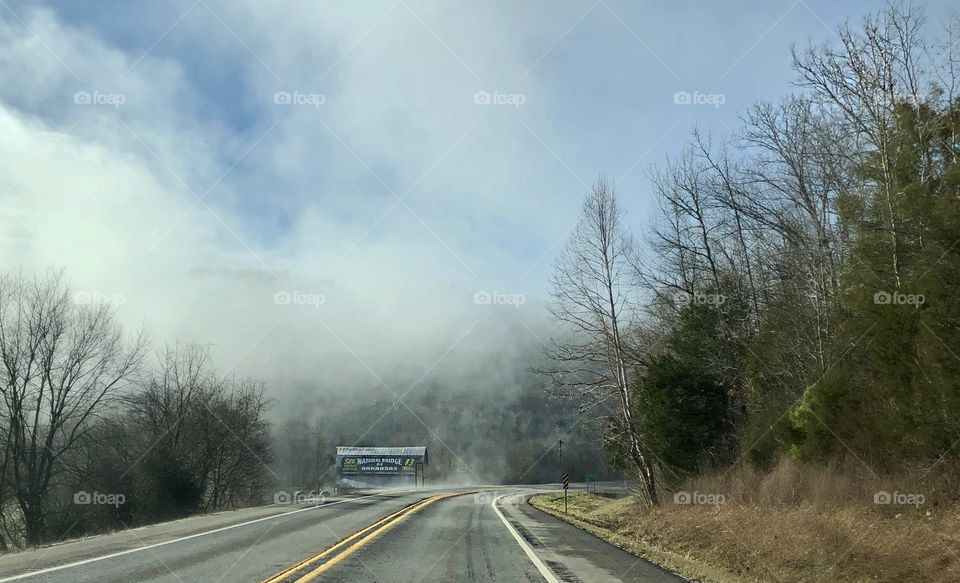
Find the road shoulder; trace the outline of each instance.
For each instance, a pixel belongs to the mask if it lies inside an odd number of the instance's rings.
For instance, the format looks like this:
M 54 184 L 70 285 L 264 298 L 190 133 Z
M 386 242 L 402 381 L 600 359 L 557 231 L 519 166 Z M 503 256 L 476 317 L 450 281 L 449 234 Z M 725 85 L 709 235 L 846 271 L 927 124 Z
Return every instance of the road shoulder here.
M 573 523 L 557 518 L 551 513 L 542 511 L 523 501 L 508 499 L 509 503 L 500 506 L 513 526 L 560 581 L 571 583 L 580 581 L 601 582 L 633 581 L 648 583 L 683 583 L 685 579 L 646 560 L 601 537 Z
M 542 515 L 548 515 L 554 519 L 599 539 L 642 561 L 650 567 L 674 577 L 671 581 L 682 581 L 686 579 L 692 581 L 702 581 L 716 583 L 741 583 L 748 581 L 728 572 L 703 563 L 698 562 L 687 556 L 657 548 L 642 541 L 628 538 L 600 525 L 590 521 L 579 515 L 576 508 L 570 508 L 566 514 L 554 507 L 551 501 L 555 494 L 538 494 L 528 499 L 530 509 Z

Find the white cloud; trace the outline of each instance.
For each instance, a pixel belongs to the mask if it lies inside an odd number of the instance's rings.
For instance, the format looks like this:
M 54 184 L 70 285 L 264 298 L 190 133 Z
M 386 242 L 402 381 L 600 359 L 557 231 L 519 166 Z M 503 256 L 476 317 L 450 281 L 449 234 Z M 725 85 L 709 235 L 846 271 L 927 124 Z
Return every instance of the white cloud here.
M 492 288 L 528 268 L 523 259 L 512 256 L 491 225 L 543 205 L 533 183 L 496 175 L 504 168 L 521 168 L 516 144 L 487 116 L 513 113 L 480 111 L 470 101 L 478 83 L 409 12 L 399 6 L 391 17 L 401 19 L 374 32 L 329 74 L 324 108 L 278 108 L 270 98 L 276 90 L 312 91 L 309 80 L 355 41 L 365 20 L 346 10 L 340 19 L 293 19 L 281 35 L 270 10 L 247 22 L 224 8 L 224 20 L 245 27 L 237 32 L 265 62 L 245 56 L 247 127 L 233 127 L 203 113 L 216 98 L 200 94 L 181 62 L 156 54 L 127 53 L 40 10 L 22 14 L 30 30 L 7 17 L 0 24 L 0 156 L 5 211 L 0 217 L 0 258 L 5 266 L 41 270 L 53 265 L 66 267 L 77 289 L 125 297 L 118 311 L 130 327 L 147 326 L 159 343 L 179 337 L 213 345 L 220 365 L 272 378 L 373 377 L 353 355 L 383 374 L 402 365 L 426 368 L 479 319 L 491 319 L 491 311 L 478 311 L 471 298 L 478 289 Z M 501 328 L 484 323 L 463 344 L 479 351 L 495 342 L 508 347 Z M 273 295 L 278 289 L 325 296 L 322 305 L 274 305 Z M 125 96 L 122 104 L 73 102 L 77 91 Z M 374 174 L 401 194 L 423 175 L 415 190 L 370 228 L 395 200 Z M 290 222 L 272 233 L 260 220 L 278 209 Z M 233 34 L 219 29 L 210 41 L 221 49 Z M 202 43 L 205 35 L 185 20 L 184 29 Z M 356 154 L 362 163 L 320 123 L 321 118 Z M 476 128 L 438 162 L 459 137 L 474 124 Z M 546 221 L 529 228 L 553 231 Z

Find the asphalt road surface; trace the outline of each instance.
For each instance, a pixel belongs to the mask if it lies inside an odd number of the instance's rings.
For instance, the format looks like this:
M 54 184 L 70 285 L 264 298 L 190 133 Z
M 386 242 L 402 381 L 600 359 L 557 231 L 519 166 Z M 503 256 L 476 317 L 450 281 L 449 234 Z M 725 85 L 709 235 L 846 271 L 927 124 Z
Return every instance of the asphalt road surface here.
M 0 581 L 49 582 L 202 582 L 266 581 L 270 583 L 319 581 L 426 582 L 472 581 L 585 582 L 624 581 L 652 583 L 677 582 L 681 579 L 538 510 L 525 502 L 534 489 L 514 487 L 492 487 L 383 492 L 361 497 L 330 500 L 319 506 L 271 506 L 192 518 L 0 556 Z

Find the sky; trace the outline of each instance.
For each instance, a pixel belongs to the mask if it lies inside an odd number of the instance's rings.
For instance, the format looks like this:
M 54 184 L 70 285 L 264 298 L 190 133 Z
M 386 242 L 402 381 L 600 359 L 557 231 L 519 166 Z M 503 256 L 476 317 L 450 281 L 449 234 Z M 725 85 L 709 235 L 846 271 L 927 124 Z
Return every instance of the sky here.
M 564 244 L 590 183 L 601 174 L 614 182 L 635 231 L 642 234 L 656 208 L 648 178 L 651 165 L 679 152 L 694 126 L 726 136 L 750 103 L 791 93 L 790 47 L 831 40 L 838 25 L 881 7 L 878 3 L 803 0 L 707 2 L 589 0 L 514 2 L 172 0 L 167 2 L 0 0 L 0 264 L 5 270 L 65 268 L 80 302 L 112 302 L 126 326 L 150 330 L 156 346 L 179 339 L 210 345 L 220 368 L 263 377 L 272 385 L 386 383 L 474 365 L 541 343 L 547 331 L 544 310 L 552 262 Z M 957 14 L 946 0 L 924 4 L 933 29 Z

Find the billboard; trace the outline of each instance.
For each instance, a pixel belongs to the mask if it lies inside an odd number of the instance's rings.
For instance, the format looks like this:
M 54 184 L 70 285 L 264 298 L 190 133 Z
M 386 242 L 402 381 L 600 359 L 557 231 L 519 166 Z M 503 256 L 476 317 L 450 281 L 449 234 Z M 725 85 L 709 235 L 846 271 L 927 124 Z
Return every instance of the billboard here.
M 369 474 L 416 474 L 416 463 L 420 460 L 416 457 L 410 456 L 359 456 L 342 457 L 341 474 L 346 475 Z

